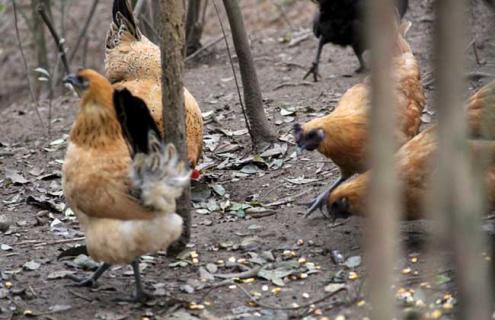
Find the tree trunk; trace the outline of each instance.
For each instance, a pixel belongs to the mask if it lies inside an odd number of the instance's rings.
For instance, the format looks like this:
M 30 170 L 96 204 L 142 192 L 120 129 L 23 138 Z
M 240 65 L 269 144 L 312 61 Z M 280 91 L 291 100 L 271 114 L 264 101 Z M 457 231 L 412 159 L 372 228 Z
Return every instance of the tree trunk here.
M 456 316 L 460 319 L 489 319 L 492 313 L 490 304 L 494 302 L 491 295 L 488 267 L 481 254 L 485 247 L 485 240 L 481 234 L 482 214 L 486 209 L 481 198 L 483 191 L 479 183 L 474 180 L 485 176 L 481 172 L 477 172 L 482 166 L 479 159 L 474 163 L 469 156 L 466 135 L 466 122 L 463 101 L 465 62 L 465 48 L 467 43 L 464 28 L 467 24 L 466 14 L 466 1 L 454 0 L 440 0 L 435 2 L 436 8 L 435 34 L 434 41 L 437 66 L 436 81 L 435 104 L 438 116 L 438 150 L 434 161 L 441 164 L 433 177 L 430 206 L 440 226 L 434 231 L 444 248 L 453 249 L 456 274 L 455 278 L 459 304 Z
M 187 13 L 186 20 L 186 54 L 189 55 L 193 53 L 202 47 L 200 42 L 202 34 L 203 29 L 203 25 L 200 19 L 202 4 L 206 6 L 206 0 L 189 0 L 188 3 Z
M 370 315 L 370 319 L 390 319 L 397 317 L 394 297 L 391 290 L 394 280 L 394 267 L 398 257 L 397 241 L 399 233 L 399 217 L 401 213 L 401 208 L 399 200 L 399 184 L 397 180 L 395 159 L 394 155 L 397 143 L 394 133 L 397 127 L 395 97 L 393 93 L 392 70 L 391 65 L 393 40 L 397 37 L 394 33 L 399 31 L 394 26 L 394 17 L 392 9 L 392 0 L 369 1 L 369 15 L 367 22 L 368 39 L 370 44 L 371 76 L 371 85 L 370 136 L 370 149 L 371 181 L 369 197 L 367 201 L 367 215 L 369 219 L 365 231 L 366 238 L 365 245 L 366 260 L 370 276 L 368 280 L 370 302 L 373 307 Z
M 187 162 L 184 96 L 184 91 L 182 78 L 183 74 L 184 64 L 185 33 L 184 22 L 184 4 L 183 0 L 160 0 L 160 11 L 161 21 L 160 25 L 161 43 L 162 81 L 162 93 L 164 131 L 165 141 L 176 146 L 182 160 Z M 183 194 L 177 201 L 177 212 L 184 220 L 182 237 L 169 249 L 170 254 L 178 253 L 184 249 L 190 238 L 190 228 L 191 224 L 190 205 L 191 199 L 190 188 L 185 188 Z
M 254 145 L 264 142 L 274 142 L 275 136 L 267 119 L 263 106 L 261 93 L 254 64 L 249 45 L 239 5 L 237 0 L 223 0 L 224 5 L 228 18 L 232 34 L 234 44 L 239 63 L 244 92 L 244 100 L 246 108 L 246 115 L 248 119 L 248 125 Z

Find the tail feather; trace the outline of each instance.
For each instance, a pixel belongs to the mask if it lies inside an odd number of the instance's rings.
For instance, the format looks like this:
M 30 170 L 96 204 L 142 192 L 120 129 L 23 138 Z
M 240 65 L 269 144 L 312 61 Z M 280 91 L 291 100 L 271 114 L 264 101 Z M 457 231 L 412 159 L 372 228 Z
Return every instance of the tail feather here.
M 181 195 L 184 188 L 189 184 L 191 172 L 179 158 L 176 148 L 171 144 L 166 145 L 161 141 L 159 131 L 144 101 L 132 95 L 127 89 L 114 91 L 114 102 L 116 113 L 122 128 L 123 135 L 128 143 L 133 161 L 130 169 L 131 193 L 139 199 L 145 206 L 160 212 L 175 212 L 175 200 Z
M 106 45 L 107 49 L 112 49 L 118 46 L 124 36 L 130 37 L 135 40 L 141 40 L 142 35 L 138 27 L 135 19 L 130 5 L 127 0 L 114 0 L 112 10 L 112 14 L 113 22 L 109 31 L 107 35 Z

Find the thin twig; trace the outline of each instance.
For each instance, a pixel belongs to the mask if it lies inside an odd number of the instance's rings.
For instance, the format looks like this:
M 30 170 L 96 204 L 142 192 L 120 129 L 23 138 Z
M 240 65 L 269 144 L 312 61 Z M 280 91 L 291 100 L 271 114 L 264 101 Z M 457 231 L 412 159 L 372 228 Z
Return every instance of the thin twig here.
M 288 307 L 272 306 L 267 304 L 261 303 L 254 298 L 243 286 L 237 283 L 236 282 L 236 286 L 241 289 L 242 292 L 254 303 L 258 306 L 266 309 L 279 310 L 297 310 L 312 307 L 310 306 L 315 305 L 324 301 L 331 297 L 332 297 L 339 293 L 344 291 L 348 291 L 347 287 L 340 288 L 335 291 L 332 292 L 327 294 L 320 298 L 300 306 L 294 307 Z
M 82 294 L 80 294 L 72 290 L 69 290 L 69 293 L 88 302 L 92 302 L 94 300 L 92 299 L 87 297 Z
M 213 40 L 190 55 L 186 57 L 185 62 L 187 62 L 193 59 L 201 53 L 209 48 L 213 46 L 220 41 L 225 37 L 222 35 L 217 38 Z
M 236 278 L 240 279 L 253 277 L 257 275 L 258 273 L 264 266 L 258 266 L 244 272 L 238 273 L 217 274 L 213 274 L 213 276 L 220 278 L 227 279 L 232 279 Z
M 292 202 L 298 198 L 310 192 L 312 190 L 305 190 L 300 193 L 293 196 L 290 196 L 277 201 L 265 204 L 263 204 L 263 207 L 268 207 L 277 206 L 285 204 Z
M 291 32 L 294 31 L 294 28 L 281 5 L 278 2 L 274 1 L 270 1 L 277 9 L 279 12 L 282 19 L 288 26 Z
M 70 73 L 70 69 L 66 54 L 65 52 L 64 43 L 63 39 L 60 38 L 57 32 L 54 28 L 52 23 L 46 12 L 43 4 L 38 5 L 38 13 L 41 15 L 42 19 L 48 28 L 53 38 L 57 45 L 57 48 L 60 54 L 60 56 L 66 72 L 68 74 Z
M 32 247 L 40 247 L 57 244 L 62 244 L 75 242 L 82 241 L 86 238 L 84 237 L 76 237 L 78 238 L 65 239 L 57 240 L 46 242 L 45 242 L 38 240 L 26 240 L 18 243 L 17 246 L 21 247 L 21 248 L 34 246 Z
M 32 84 L 26 57 L 23 49 L 18 26 L 17 8 L 16 7 L 15 0 L 12 0 L 13 9 L 14 15 L 15 28 L 16 36 L 23 63 L 25 70 L 29 89 L 31 97 L 35 105 L 34 104 L 35 111 L 39 119 L 42 126 L 44 127 L 44 124 L 41 115 L 39 111 L 40 106 L 39 102 L 36 98 Z
M 69 61 L 73 60 L 82 41 L 87 32 L 88 29 L 95 12 L 97 6 L 99 2 L 99 0 L 94 0 L 90 10 L 89 14 L 83 27 L 79 35 L 75 45 L 72 51 L 70 56 Z
M 289 87 L 306 86 L 312 86 L 313 84 L 312 82 L 306 81 L 302 81 L 300 82 L 285 82 L 278 85 L 274 87 L 273 91 L 275 91 L 285 87 Z
M 219 22 L 223 36 L 224 40 L 225 40 L 226 48 L 231 66 L 238 95 L 240 104 L 247 128 L 251 138 L 251 141 L 256 141 L 251 130 L 250 124 L 248 120 L 244 104 L 243 102 L 239 84 L 233 61 L 232 56 L 226 35 L 221 17 L 215 0 L 212 0 Z

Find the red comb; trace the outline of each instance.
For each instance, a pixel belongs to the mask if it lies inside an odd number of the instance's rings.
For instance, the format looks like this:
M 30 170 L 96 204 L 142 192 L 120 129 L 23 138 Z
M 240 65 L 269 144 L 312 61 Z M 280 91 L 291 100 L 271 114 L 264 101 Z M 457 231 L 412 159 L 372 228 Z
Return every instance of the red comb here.
M 191 173 L 191 179 L 194 180 L 199 180 L 199 179 L 201 175 L 199 170 L 195 169 L 193 169 Z

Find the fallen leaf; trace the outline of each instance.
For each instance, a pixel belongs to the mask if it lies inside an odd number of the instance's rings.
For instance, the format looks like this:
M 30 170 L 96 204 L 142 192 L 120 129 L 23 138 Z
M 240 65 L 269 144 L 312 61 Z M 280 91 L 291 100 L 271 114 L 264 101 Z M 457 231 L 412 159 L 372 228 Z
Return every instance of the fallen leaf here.
M 73 271 L 65 270 L 61 270 L 59 271 L 55 271 L 48 274 L 47 279 L 51 280 L 56 279 L 60 279 L 64 278 L 68 275 L 71 275 L 76 273 Z
M 41 264 L 33 260 L 27 261 L 29 262 L 24 263 L 23 267 L 25 270 L 32 271 L 39 269 L 39 268 L 41 265 Z
M 25 178 L 15 170 L 6 168 L 5 170 L 5 174 L 6 178 L 12 181 L 12 183 L 17 184 L 25 184 L 29 182 L 30 181 Z
M 346 287 L 346 285 L 342 283 L 332 283 L 326 286 L 325 285 L 324 291 L 330 293 L 335 292 L 341 289 Z
M 362 260 L 360 256 L 352 256 L 347 259 L 346 260 L 343 264 L 347 267 L 351 269 L 355 268 L 361 265 L 361 262 Z

